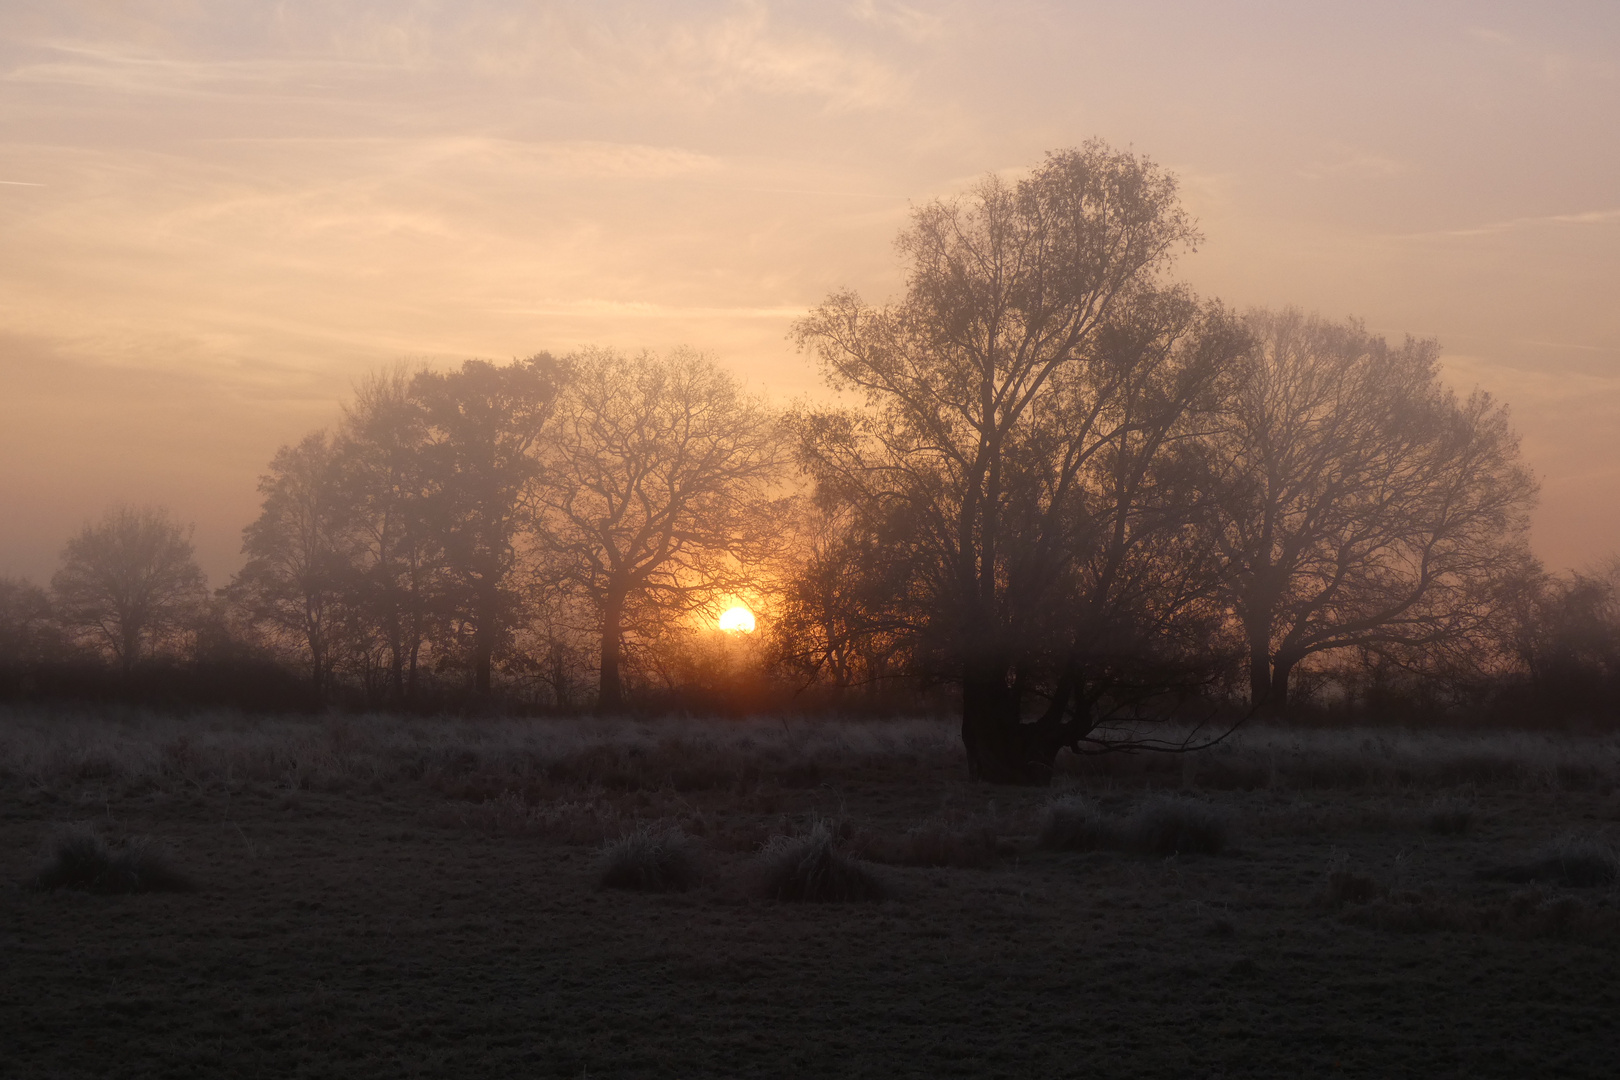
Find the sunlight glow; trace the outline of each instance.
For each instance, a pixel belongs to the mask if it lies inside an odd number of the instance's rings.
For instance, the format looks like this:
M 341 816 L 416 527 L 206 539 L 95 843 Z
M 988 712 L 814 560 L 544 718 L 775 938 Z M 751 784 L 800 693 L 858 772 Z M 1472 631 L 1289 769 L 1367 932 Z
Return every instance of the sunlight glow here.
M 755 629 L 755 618 L 748 608 L 739 605 L 730 608 L 721 615 L 718 622 L 719 630 L 736 633 L 752 633 Z

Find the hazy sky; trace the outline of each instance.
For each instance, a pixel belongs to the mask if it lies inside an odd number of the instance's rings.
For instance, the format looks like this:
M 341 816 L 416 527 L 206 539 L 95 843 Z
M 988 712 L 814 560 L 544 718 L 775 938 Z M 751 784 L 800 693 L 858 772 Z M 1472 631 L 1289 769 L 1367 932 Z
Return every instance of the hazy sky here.
M 1580 565 L 1620 550 L 1620 3 L 895 3 L 195 2 L 0 0 L 0 572 L 48 579 L 64 537 L 115 500 L 164 503 L 195 526 L 199 553 L 216 586 L 239 565 L 240 528 L 257 512 L 256 478 L 278 445 L 333 421 L 357 374 L 399 359 L 507 358 L 593 342 L 631 349 L 692 344 L 784 399 L 817 386 L 814 368 L 785 341 L 789 322 L 834 288 L 850 285 L 879 300 L 901 283 L 892 241 L 912 204 L 1097 135 L 1147 154 L 1176 173 L 1208 239 L 1178 273 L 1233 306 L 1294 304 L 1335 317 L 1357 314 L 1379 333 L 1438 337 L 1458 388 L 1481 386 L 1509 402 L 1544 491 L 1534 541 L 1550 566 Z

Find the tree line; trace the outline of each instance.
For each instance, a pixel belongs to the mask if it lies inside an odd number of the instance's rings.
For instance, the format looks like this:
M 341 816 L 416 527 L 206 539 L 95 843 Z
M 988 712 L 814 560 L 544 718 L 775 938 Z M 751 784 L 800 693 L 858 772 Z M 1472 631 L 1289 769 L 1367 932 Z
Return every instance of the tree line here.
M 614 711 L 731 679 L 844 704 L 928 692 L 955 702 L 972 771 L 987 780 L 1039 780 L 1059 753 L 1119 746 L 1119 726 L 1220 704 L 1281 715 L 1310 702 L 1458 697 L 1466 689 L 1612 683 L 1614 574 L 1547 577 L 1528 552 L 1528 514 L 1537 492 L 1503 407 L 1480 391 L 1461 398 L 1442 383 L 1436 342 L 1389 342 L 1361 325 L 1286 310 L 1234 313 L 1171 278 L 1172 261 L 1200 241 L 1171 176 L 1144 158 L 1095 142 L 1051 155 L 1020 181 L 990 176 L 959 195 L 920 206 L 896 242 L 907 271 L 903 293 L 882 305 L 836 292 L 794 325 L 793 338 L 819 362 L 833 395 L 779 410 L 697 353 L 629 356 L 601 349 L 439 370 L 392 368 L 360 383 L 337 426 L 280 449 L 260 483 L 262 513 L 244 531 L 245 568 L 210 598 L 180 525 L 158 510 L 119 508 L 69 541 L 50 591 L 5 582 L 0 646 L 15 660 L 71 647 L 98 652 L 126 672 L 148 658 L 223 641 L 299 671 L 315 698 L 382 708 L 509 705 Z M 749 606 L 762 628 L 749 640 L 718 635 L 713 616 L 731 602 Z

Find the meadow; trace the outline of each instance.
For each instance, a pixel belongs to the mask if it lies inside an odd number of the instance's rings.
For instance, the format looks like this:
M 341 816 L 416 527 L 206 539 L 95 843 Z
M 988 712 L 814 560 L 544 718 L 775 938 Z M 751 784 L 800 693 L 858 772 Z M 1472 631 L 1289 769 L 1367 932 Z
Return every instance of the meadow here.
M 7 1076 L 1176 1076 L 1612 1076 L 1620 937 L 1620 736 L 1254 727 L 1199 755 L 1068 757 L 1048 790 L 968 783 L 955 724 L 945 720 L 276 718 L 15 708 L 0 714 L 0 1034 Z

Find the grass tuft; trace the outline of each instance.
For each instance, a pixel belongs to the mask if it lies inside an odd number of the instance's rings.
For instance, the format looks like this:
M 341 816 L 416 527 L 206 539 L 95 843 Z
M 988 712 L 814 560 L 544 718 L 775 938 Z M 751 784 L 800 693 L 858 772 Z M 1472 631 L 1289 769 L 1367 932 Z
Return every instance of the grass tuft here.
M 1145 799 L 1127 819 L 1109 817 L 1088 800 L 1072 796 L 1058 799 L 1048 805 L 1038 838 L 1042 846 L 1052 850 L 1075 851 L 1114 850 L 1162 856 L 1185 854 L 1218 854 L 1228 846 L 1230 829 L 1226 817 L 1206 802 L 1178 796 L 1158 795 Z
M 107 895 L 152 892 L 186 892 L 196 889 L 192 880 L 174 867 L 164 853 L 144 838 L 132 838 L 116 848 L 111 846 L 95 831 L 85 827 L 75 827 L 62 831 L 51 844 L 46 860 L 28 883 L 34 889 L 45 891 L 72 889 Z
M 1226 817 L 1208 803 L 1178 796 L 1155 796 L 1144 802 L 1127 822 L 1125 833 L 1130 850 L 1165 856 L 1183 854 L 1218 854 L 1226 848 L 1229 838 L 1229 827 Z
M 1092 851 L 1120 847 L 1120 830 L 1118 822 L 1104 815 L 1096 805 L 1089 800 L 1078 796 L 1068 796 L 1053 800 L 1047 807 L 1041 822 L 1038 840 L 1043 848 L 1061 851 Z
M 805 833 L 795 836 L 774 836 L 768 840 L 760 854 L 761 890 L 767 897 L 783 901 L 820 903 L 881 900 L 887 893 L 882 881 L 864 864 L 839 850 L 837 836 L 825 820 L 816 820 Z
M 602 887 L 647 892 L 685 891 L 701 879 L 701 860 L 692 840 L 677 828 L 656 828 L 643 824 L 602 847 L 599 883 Z

